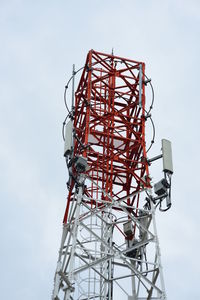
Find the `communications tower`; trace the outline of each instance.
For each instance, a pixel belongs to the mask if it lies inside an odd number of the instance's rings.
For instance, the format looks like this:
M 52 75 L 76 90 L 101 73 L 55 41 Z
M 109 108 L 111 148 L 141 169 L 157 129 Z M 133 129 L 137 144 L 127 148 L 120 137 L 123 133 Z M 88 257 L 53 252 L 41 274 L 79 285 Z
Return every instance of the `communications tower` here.
M 156 227 L 155 212 L 157 207 L 164 211 L 171 207 L 171 176 L 173 172 L 171 156 L 171 144 L 167 139 L 162 139 L 162 153 L 152 158 L 147 157 L 145 130 L 146 121 L 151 120 L 150 109 L 146 107 L 145 90 L 146 86 L 151 85 L 151 81 L 145 74 L 145 63 L 90 50 L 87 56 L 85 66 L 77 71 L 73 70 L 73 74 L 65 89 L 65 95 L 70 82 L 72 86 L 72 106 L 64 123 L 65 147 L 64 151 L 69 177 L 67 184 L 68 190 L 66 209 L 64 216 L 62 237 L 54 283 L 52 300 L 85 300 L 89 299 L 112 300 L 166 299 L 159 244 Z M 149 172 L 149 167 L 153 161 L 161 157 L 163 161 L 163 178 L 153 186 Z M 75 77 L 80 73 L 80 79 L 75 91 Z

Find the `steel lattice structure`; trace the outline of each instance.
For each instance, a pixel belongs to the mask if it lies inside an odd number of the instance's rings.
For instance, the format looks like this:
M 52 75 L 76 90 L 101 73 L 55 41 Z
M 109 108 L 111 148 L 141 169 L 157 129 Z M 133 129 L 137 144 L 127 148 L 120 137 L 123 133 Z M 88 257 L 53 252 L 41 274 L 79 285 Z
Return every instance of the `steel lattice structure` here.
M 109 300 L 126 299 L 132 300 L 141 299 L 166 299 L 155 220 L 155 203 L 151 197 L 152 189 L 149 173 L 149 165 L 146 152 L 145 127 L 147 116 L 145 105 L 145 86 L 146 80 L 144 63 L 111 55 L 101 53 L 91 50 L 88 54 L 75 94 L 75 101 L 72 106 L 72 111 L 69 116 L 72 129 L 70 134 L 66 135 L 66 139 L 71 140 L 71 148 L 64 152 L 69 170 L 68 195 L 66 209 L 63 222 L 63 232 L 55 279 L 52 299 L 72 299 L 76 300 L 93 299 Z

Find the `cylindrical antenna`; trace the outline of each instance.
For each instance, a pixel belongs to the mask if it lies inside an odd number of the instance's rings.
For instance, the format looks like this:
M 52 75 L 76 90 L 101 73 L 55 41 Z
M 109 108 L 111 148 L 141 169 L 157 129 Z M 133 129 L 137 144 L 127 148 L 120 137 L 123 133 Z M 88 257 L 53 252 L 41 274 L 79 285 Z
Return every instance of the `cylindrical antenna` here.
M 73 64 L 72 71 L 72 77 L 73 75 L 72 80 L 72 112 L 73 114 L 74 106 L 74 92 L 75 78 L 75 72 L 76 74 L 75 69 L 75 64 Z
M 74 116 L 74 97 L 75 81 L 75 64 L 73 64 L 72 69 L 72 77 L 73 75 L 72 80 L 72 106 L 71 108 L 73 118 Z M 74 155 L 74 126 L 73 124 L 72 135 L 72 158 Z

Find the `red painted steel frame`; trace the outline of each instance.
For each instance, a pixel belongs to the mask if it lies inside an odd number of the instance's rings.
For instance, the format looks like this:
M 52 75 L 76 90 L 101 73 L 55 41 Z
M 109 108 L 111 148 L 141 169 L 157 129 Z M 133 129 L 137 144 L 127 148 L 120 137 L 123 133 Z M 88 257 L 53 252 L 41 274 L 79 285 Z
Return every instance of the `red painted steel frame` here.
M 116 201 L 122 197 L 130 195 L 133 191 L 139 191 L 146 187 L 150 187 L 150 183 L 145 144 L 145 64 L 128 59 L 123 58 L 90 50 L 87 56 L 85 65 L 75 95 L 75 104 L 74 127 L 77 138 L 75 139 L 74 150 L 74 157 L 80 155 L 87 158 L 88 166 L 87 175 L 92 179 L 93 183 L 89 184 L 85 189 L 85 193 L 88 197 L 92 198 L 91 205 L 100 205 L 95 202 L 95 197 L 106 201 L 110 201 L 110 195 Z M 64 223 L 66 223 L 70 202 L 73 198 L 73 183 L 72 183 L 67 202 L 67 206 L 64 218 Z M 134 196 L 126 201 L 128 205 L 138 205 L 139 200 L 139 196 Z M 142 65 L 141 104 L 139 104 L 139 70 Z M 106 193 L 101 193 L 102 188 Z

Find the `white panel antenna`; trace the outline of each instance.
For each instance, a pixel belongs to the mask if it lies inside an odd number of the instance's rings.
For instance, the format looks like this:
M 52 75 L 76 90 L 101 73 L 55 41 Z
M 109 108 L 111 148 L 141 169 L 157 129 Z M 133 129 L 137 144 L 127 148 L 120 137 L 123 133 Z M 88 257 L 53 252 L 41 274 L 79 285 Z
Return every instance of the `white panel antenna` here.
M 73 125 L 73 121 L 71 120 L 69 120 L 67 124 L 65 126 L 65 136 L 64 151 L 64 156 L 66 156 L 70 154 L 72 149 L 72 137 Z
M 168 172 L 172 174 L 173 174 L 173 169 L 172 156 L 172 152 L 171 143 L 170 141 L 166 139 L 162 139 L 162 146 L 163 162 L 163 170 L 164 172 Z

